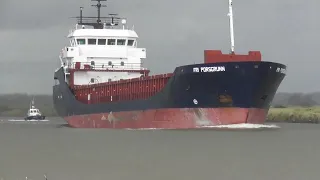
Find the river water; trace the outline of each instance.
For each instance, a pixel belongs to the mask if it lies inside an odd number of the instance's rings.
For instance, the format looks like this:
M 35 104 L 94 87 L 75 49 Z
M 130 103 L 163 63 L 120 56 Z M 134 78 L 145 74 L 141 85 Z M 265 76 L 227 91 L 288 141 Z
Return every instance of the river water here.
M 320 124 L 278 124 L 279 129 L 250 130 L 242 131 L 194 130 L 118 130 L 96 129 L 74 129 L 63 126 L 64 122 L 59 119 L 52 118 L 47 122 L 13 122 L 3 118 L 0 122 L 0 176 L 5 180 L 22 180 L 27 176 L 33 180 L 43 180 L 43 173 L 47 174 L 48 180 L 165 180 L 195 180 L 199 179 L 226 180 L 320 180 L 320 158 L 319 154 L 320 146 Z

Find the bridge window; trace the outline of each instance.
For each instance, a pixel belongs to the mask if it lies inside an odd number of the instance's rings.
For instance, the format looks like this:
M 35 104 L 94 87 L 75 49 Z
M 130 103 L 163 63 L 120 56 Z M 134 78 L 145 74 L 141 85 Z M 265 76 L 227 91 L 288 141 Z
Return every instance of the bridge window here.
M 134 40 L 128 40 L 128 46 L 133 46 L 134 42 Z
M 98 45 L 106 45 L 106 39 L 98 39 Z
M 117 40 L 113 39 L 108 39 L 108 45 L 115 45 L 115 41 Z
M 77 39 L 77 44 L 80 45 L 85 45 L 86 44 L 86 40 L 84 39 Z
M 91 45 L 96 45 L 96 39 L 88 39 L 88 44 Z
M 124 39 L 118 39 L 117 41 L 117 45 L 125 45 L 126 40 Z

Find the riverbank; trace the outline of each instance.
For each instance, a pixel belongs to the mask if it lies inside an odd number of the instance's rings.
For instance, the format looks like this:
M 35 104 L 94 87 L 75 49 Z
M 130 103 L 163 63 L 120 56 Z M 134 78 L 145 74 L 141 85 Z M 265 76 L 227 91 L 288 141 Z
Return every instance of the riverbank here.
M 318 124 L 320 121 L 320 106 L 317 106 L 313 107 L 284 107 L 274 108 L 270 108 L 267 118 L 267 122 L 278 122 L 297 123 L 314 123 Z

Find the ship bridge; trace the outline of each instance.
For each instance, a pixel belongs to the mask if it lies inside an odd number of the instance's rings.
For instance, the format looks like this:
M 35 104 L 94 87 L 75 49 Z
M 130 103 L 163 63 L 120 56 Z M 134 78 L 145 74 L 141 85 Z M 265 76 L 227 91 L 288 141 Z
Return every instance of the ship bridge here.
M 110 62 L 115 65 L 120 63 L 141 63 L 141 59 L 146 58 L 146 48 L 137 48 L 138 35 L 134 30 L 124 29 L 83 29 L 86 27 L 82 27 L 81 29 L 72 30 L 68 37 L 71 44 L 63 49 L 62 50 L 62 58 L 68 60 L 64 63 L 86 62 L 91 63 L 91 61 L 95 61 L 95 64 L 102 64 Z M 119 62 L 117 61 L 122 60 Z
M 124 46 L 132 47 L 136 47 L 136 43 L 138 38 L 138 36 L 136 32 L 132 30 L 122 29 L 78 29 L 76 30 L 71 32 L 68 36 L 69 37 L 71 46 L 80 46 L 89 45 L 110 46 L 111 48 L 117 46 L 123 47 Z
M 60 56 L 61 65 L 64 67 L 66 74 L 66 80 L 68 81 L 69 70 L 81 70 L 81 72 L 75 72 L 72 78 L 75 85 L 79 85 L 88 84 L 88 81 L 93 82 L 92 78 L 100 77 L 99 83 L 122 79 L 126 79 L 140 77 L 143 73 L 147 71 L 142 65 L 142 60 L 146 58 L 146 48 L 138 48 L 138 36 L 132 27 L 130 30 L 127 25 L 127 20 L 116 17 L 116 14 L 112 14 L 108 17 L 100 17 L 100 10 L 98 10 L 97 22 L 93 17 L 82 17 L 82 8 L 80 8 L 80 16 L 74 29 L 71 29 L 67 37 L 70 44 L 62 49 Z M 102 6 L 99 0 L 97 5 L 98 9 Z M 93 71 L 100 71 L 98 72 L 91 72 Z
M 133 30 L 127 29 L 85 29 L 85 26 L 84 26 L 80 29 L 79 30 L 77 26 L 76 29 L 76 30 L 71 31 L 69 35 L 68 34 L 68 38 L 77 37 L 117 37 L 134 38 L 138 38 L 138 37 L 137 33 Z

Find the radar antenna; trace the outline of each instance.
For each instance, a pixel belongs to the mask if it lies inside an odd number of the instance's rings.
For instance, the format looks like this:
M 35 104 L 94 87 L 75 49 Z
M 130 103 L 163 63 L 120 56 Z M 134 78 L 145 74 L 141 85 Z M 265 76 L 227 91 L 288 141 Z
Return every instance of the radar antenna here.
M 99 24 L 101 24 L 101 20 L 100 17 L 101 19 L 100 11 L 101 7 L 108 7 L 105 5 L 101 5 L 101 3 L 99 2 L 103 1 L 108 1 L 106 0 L 90 0 L 93 1 L 97 1 L 98 3 L 96 5 L 92 5 L 92 6 L 97 7 L 98 16 L 97 19 L 98 17 L 97 22 Z
M 231 51 L 230 54 L 234 54 L 234 35 L 233 20 L 233 15 L 232 4 L 232 0 L 229 0 L 229 11 L 228 16 L 229 16 L 230 32 L 231 47 Z
M 95 1 L 99 2 L 95 5 L 93 5 L 91 6 L 97 7 L 97 17 L 84 17 L 83 14 L 83 7 L 80 7 L 80 17 L 76 17 L 78 20 L 78 24 L 81 25 L 93 26 L 94 29 L 104 29 L 106 25 L 107 26 L 115 26 L 119 25 L 120 18 L 114 16 L 118 14 L 108 14 L 112 16 L 110 17 L 101 17 L 101 7 L 107 7 L 106 5 L 102 5 L 101 2 L 102 1 L 108 1 L 106 0 L 92 0 L 90 1 Z M 104 20 L 103 24 L 102 21 L 102 20 Z

